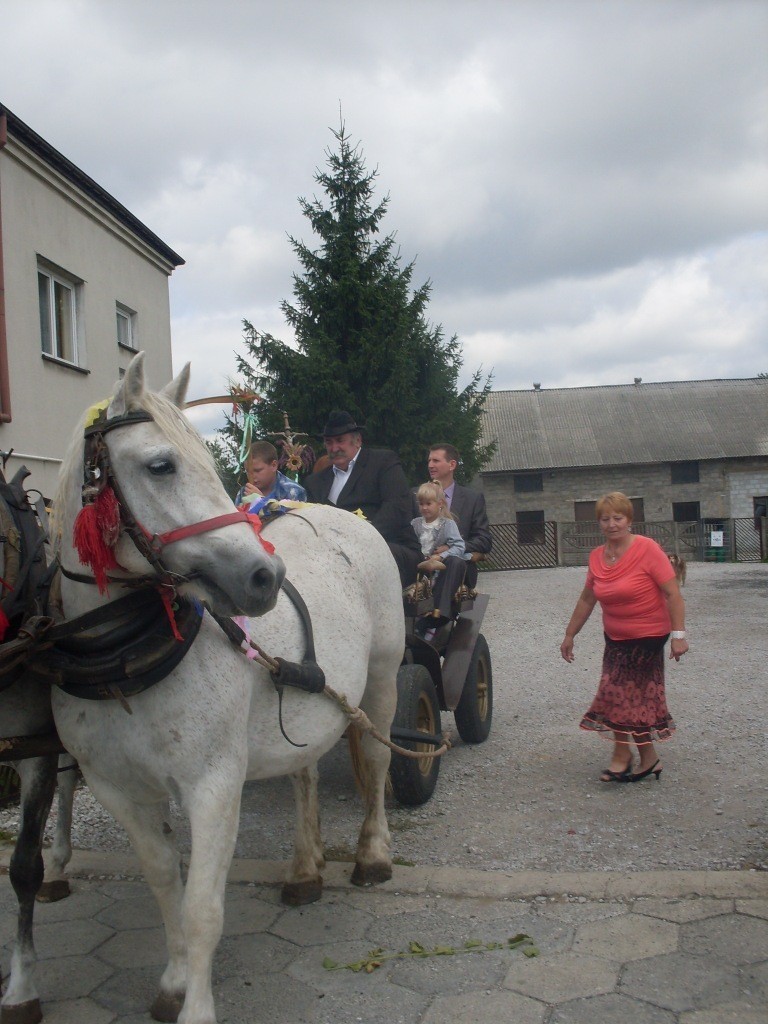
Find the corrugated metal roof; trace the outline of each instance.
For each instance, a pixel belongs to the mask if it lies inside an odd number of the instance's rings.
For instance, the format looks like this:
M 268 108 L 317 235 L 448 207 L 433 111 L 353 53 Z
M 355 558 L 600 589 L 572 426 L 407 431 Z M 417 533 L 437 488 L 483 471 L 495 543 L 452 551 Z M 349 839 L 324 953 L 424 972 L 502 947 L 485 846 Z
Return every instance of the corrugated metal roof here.
M 557 468 L 604 466 L 728 458 L 768 456 L 768 380 L 758 378 L 727 380 L 686 381 L 560 389 L 491 392 L 487 397 L 483 425 L 483 442 L 497 441 L 497 451 L 483 472 L 520 471 Z

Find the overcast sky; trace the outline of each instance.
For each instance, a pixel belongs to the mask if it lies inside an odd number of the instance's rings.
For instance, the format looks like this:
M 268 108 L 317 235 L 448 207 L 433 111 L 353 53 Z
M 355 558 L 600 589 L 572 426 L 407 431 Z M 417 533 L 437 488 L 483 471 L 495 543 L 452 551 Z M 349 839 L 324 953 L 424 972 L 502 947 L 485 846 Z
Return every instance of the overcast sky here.
M 225 392 L 242 344 L 242 319 L 289 341 L 279 303 L 292 297 L 292 273 L 299 269 L 286 235 L 315 244 L 296 199 L 315 195 L 314 173 L 323 165 L 341 109 L 351 139 L 359 141 L 369 169 L 378 169 L 378 198 L 391 195 L 384 231 L 395 232 L 404 261 L 416 260 L 414 283 L 433 282 L 429 318 L 463 343 L 466 375 L 482 364 L 498 388 L 550 387 L 753 376 L 768 369 L 768 0 L 341 0 L 3 0 L 0 98 L 12 111 L 122 202 L 186 260 L 170 282 L 174 369 L 192 360 L 192 398 Z M 195 418 L 208 431 L 222 412 L 210 407 Z

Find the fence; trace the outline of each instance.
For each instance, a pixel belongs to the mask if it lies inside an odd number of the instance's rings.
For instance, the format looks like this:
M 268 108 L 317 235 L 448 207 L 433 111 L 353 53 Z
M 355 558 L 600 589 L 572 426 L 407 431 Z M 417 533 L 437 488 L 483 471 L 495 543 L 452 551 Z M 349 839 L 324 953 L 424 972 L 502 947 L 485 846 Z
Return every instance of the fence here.
M 562 523 L 546 522 L 531 524 L 491 524 L 493 550 L 483 567 L 492 570 L 554 567 L 560 565 L 586 565 L 591 550 L 605 541 L 595 522 Z M 664 522 L 633 523 L 633 532 L 654 538 L 666 552 L 677 554 L 686 561 L 721 562 L 754 562 L 768 559 L 768 519 L 740 519 L 706 520 L 686 523 Z

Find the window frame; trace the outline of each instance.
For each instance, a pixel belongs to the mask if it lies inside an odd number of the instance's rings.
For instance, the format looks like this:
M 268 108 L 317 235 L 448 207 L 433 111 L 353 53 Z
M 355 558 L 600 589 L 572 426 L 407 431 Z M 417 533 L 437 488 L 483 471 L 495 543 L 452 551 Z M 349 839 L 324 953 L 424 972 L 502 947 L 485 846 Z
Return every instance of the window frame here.
M 123 302 L 116 301 L 115 305 L 116 323 L 116 331 L 118 347 L 135 354 L 139 351 L 137 332 L 137 313 Z M 121 320 L 127 324 L 127 330 L 129 341 L 125 341 L 121 339 L 119 325 Z
M 84 348 L 81 328 L 82 280 L 38 256 L 37 265 L 38 301 L 41 352 L 42 358 L 78 369 L 83 369 Z M 69 338 L 64 340 L 63 318 L 59 310 L 59 295 L 61 290 L 68 296 L 68 310 L 66 314 L 69 330 Z M 71 347 L 71 353 L 66 350 Z
M 515 473 L 513 476 L 513 489 L 515 494 L 536 493 L 543 492 L 543 472 L 527 472 L 525 473 Z
M 700 465 L 698 459 L 678 462 L 670 463 L 670 481 L 671 485 L 699 484 L 700 480 Z

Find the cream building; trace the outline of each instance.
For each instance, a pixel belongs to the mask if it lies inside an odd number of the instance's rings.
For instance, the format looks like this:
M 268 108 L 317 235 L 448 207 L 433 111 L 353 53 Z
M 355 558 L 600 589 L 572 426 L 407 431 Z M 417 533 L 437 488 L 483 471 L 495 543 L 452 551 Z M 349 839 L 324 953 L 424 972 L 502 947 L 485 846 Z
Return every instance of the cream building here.
M 172 376 L 168 277 L 184 260 L 102 188 L 0 103 L 0 450 L 7 454 L 5 476 L 10 479 L 23 463 L 32 472 L 26 484 L 50 497 L 55 491 L 58 467 L 78 420 L 88 405 L 108 395 L 136 351 L 144 350 L 149 381 L 160 386 Z

